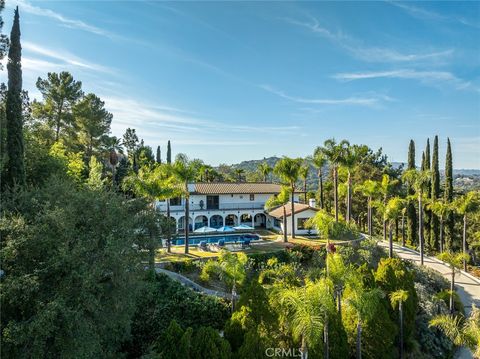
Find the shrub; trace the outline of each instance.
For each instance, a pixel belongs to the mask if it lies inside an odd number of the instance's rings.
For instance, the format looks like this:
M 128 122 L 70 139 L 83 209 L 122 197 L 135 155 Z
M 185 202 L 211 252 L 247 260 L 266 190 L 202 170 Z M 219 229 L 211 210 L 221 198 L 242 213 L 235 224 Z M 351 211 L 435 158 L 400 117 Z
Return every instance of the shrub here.
M 351 240 L 359 238 L 359 233 L 356 227 L 353 223 L 348 223 L 343 220 L 335 221 L 335 218 L 330 214 L 323 210 L 320 210 L 311 220 L 318 232 L 323 238 L 327 238 L 337 240 Z
M 131 329 L 131 340 L 125 344 L 125 349 L 131 356 L 139 356 L 147 351 L 148 348 L 163 332 L 173 318 L 182 328 L 192 327 L 194 330 L 201 325 L 209 326 L 219 330 L 223 328 L 225 322 L 230 315 L 229 308 L 226 302 L 217 298 L 196 293 L 169 278 L 165 275 L 159 274 L 154 282 L 146 283 L 136 304 L 137 308 L 132 320 Z
M 190 356 L 193 359 L 202 359 L 206 358 L 213 359 L 230 359 L 231 355 L 231 349 L 228 341 L 220 337 L 219 333 L 211 327 L 201 327 L 193 334 Z

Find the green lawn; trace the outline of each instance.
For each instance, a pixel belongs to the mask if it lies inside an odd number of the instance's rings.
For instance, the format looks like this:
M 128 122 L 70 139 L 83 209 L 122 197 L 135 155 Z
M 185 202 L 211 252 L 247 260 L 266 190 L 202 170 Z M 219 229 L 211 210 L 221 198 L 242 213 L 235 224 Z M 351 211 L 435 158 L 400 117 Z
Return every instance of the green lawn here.
M 157 254 L 156 261 L 159 263 L 181 261 L 188 259 L 196 259 L 217 257 L 220 253 L 198 250 L 197 246 L 190 246 L 188 255 L 184 254 L 184 246 L 172 246 L 172 253 L 167 253 L 165 249 L 160 249 Z M 266 230 L 259 230 L 254 232 L 261 236 L 263 241 L 259 243 L 253 243 L 251 247 L 242 251 L 248 254 L 261 253 L 267 253 L 282 250 L 288 245 L 282 241 L 282 235 Z M 288 242 L 292 244 L 313 245 L 317 246 L 326 244 L 326 239 L 310 238 L 297 235 L 295 239 L 289 237 Z M 337 241 L 331 240 L 332 243 L 342 244 L 346 241 Z

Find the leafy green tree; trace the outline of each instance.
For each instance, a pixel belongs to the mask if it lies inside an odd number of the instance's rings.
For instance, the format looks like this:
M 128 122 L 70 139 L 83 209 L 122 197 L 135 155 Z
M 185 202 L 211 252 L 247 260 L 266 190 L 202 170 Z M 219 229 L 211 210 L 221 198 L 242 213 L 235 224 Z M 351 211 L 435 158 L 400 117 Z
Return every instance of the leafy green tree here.
M 191 359 L 201 359 L 205 358 L 218 359 L 230 359 L 231 355 L 231 349 L 228 342 L 221 337 L 217 331 L 210 327 L 201 327 L 196 331 L 195 331 L 192 339 L 191 354 Z
M 132 357 L 140 357 L 147 352 L 152 345 L 162 334 L 173 319 L 183 328 L 191 327 L 195 330 L 201 326 L 208 326 L 219 330 L 223 329 L 225 322 L 230 316 L 229 306 L 222 299 L 197 293 L 164 275 L 156 275 L 155 281 L 146 281 L 137 297 L 136 308 L 131 323 L 131 337 L 125 344 L 125 351 Z
M 417 242 L 417 216 L 414 203 L 410 201 L 407 208 L 407 238 L 409 243 L 414 244 Z M 413 140 L 410 140 L 408 152 L 408 159 L 407 170 L 416 170 L 415 159 L 415 144 Z M 407 192 L 410 196 L 414 194 L 414 188 L 413 183 L 407 182 Z
M 51 156 L 59 161 L 65 169 L 66 174 L 76 182 L 80 184 L 83 180 L 83 175 L 85 168 L 83 160 L 83 153 L 79 152 L 68 152 L 62 142 L 55 142 L 51 147 L 49 152 Z
M 321 151 L 323 153 L 330 163 L 332 168 L 333 184 L 334 199 L 335 219 L 338 223 L 338 167 L 342 160 L 345 155 L 346 150 L 349 145 L 349 141 L 343 140 L 338 144 L 333 138 L 325 141 Z
M 295 184 L 298 179 L 301 166 L 301 159 L 293 159 L 286 157 L 284 157 L 275 165 L 274 172 L 281 178 L 284 183 L 290 187 L 291 195 L 291 234 L 292 238 L 295 238 L 295 215 L 294 204 Z
M 5 172 L 3 175 L 6 186 L 13 186 L 17 183 L 20 187 L 25 185 L 24 143 L 23 135 L 22 94 L 21 44 L 20 41 L 20 28 L 18 7 L 16 7 L 10 38 L 10 47 L 9 47 L 7 68 L 8 74 L 8 87 L 5 106 L 6 112 L 6 155 L 7 155 Z
M 409 293 L 405 290 L 400 289 L 391 293 L 390 294 L 390 300 L 393 308 L 399 307 L 399 320 L 400 334 L 399 347 L 400 359 L 404 359 L 404 348 L 403 329 L 404 325 L 403 320 L 403 305 L 408 298 Z
M 433 147 L 432 162 L 431 195 L 431 200 L 436 201 L 440 196 L 440 183 L 439 160 L 439 152 L 438 136 L 435 136 L 434 141 Z M 440 218 L 427 207 L 432 217 L 431 226 L 430 243 L 430 247 L 435 249 L 439 247 L 440 236 Z
M 445 177 L 444 198 L 446 202 L 450 204 L 453 200 L 453 169 L 452 156 L 451 143 L 449 137 L 447 140 L 447 146 L 445 166 Z M 446 223 L 446 248 L 450 250 L 454 249 L 455 240 L 454 221 L 454 213 L 452 212 L 447 215 L 445 223 Z
M 103 145 L 102 141 L 110 131 L 110 127 L 113 115 L 104 108 L 105 103 L 93 93 L 89 93 L 74 105 L 72 111 L 73 112 L 75 133 L 82 150 L 85 154 L 87 162 L 89 161 L 91 156 L 100 154 L 102 145 Z
M 3 196 L 2 201 L 5 211 L 0 221 L 0 233 L 2 240 L 0 254 L 4 275 L 0 284 L 2 315 L 1 328 L 3 356 L 14 358 L 34 358 L 57 357 L 67 358 L 86 357 L 114 357 L 119 350 L 122 343 L 128 336 L 141 270 L 138 253 L 134 247 L 136 223 L 135 217 L 143 206 L 138 202 L 125 202 L 123 197 L 104 191 L 93 191 L 70 183 L 53 179 L 38 189 L 31 189 Z
M 456 199 L 453 205 L 457 212 L 459 214 L 463 216 L 463 237 L 462 235 L 463 243 L 462 247 L 463 249 L 463 253 L 467 255 L 467 223 L 468 215 L 476 211 L 480 208 L 480 192 L 476 191 L 471 191 Z M 463 269 L 467 272 L 467 261 L 465 256 L 463 263 Z
M 468 260 L 468 255 L 464 253 L 457 254 L 449 252 L 441 252 L 437 257 L 441 260 L 449 264 L 452 271 L 451 273 L 450 290 L 450 296 L 449 305 L 450 313 L 453 314 L 454 310 L 454 304 L 455 282 L 455 275 L 458 268 L 461 268 L 463 262 Z
M 123 145 L 127 151 L 128 156 L 134 172 L 138 172 L 137 156 L 137 152 L 140 143 L 135 129 L 127 128 L 123 136 L 123 142 L 122 140 Z
M 71 135 L 74 118 L 72 112 L 74 106 L 83 95 L 81 88 L 82 84 L 80 81 L 75 81 L 70 73 L 64 71 L 59 74 L 55 73 L 47 73 L 47 79 L 38 78 L 36 85 L 43 97 L 43 103 L 34 101 L 32 105 L 33 116 L 44 122 L 53 133 L 53 142 L 57 142 L 60 138 L 67 139 L 68 135 Z M 46 142 L 51 144 L 51 140 Z
M 87 185 L 91 188 L 97 190 L 103 188 L 105 180 L 102 178 L 103 168 L 102 164 L 97 160 L 95 156 L 91 156 L 90 158 L 89 167 L 89 175 L 87 181 Z
M 182 338 L 185 332 L 184 331 L 177 322 L 173 319 L 165 331 L 157 341 L 154 346 L 155 351 L 161 353 L 161 358 L 168 359 L 174 359 L 178 358 L 178 349 L 179 339 Z
M 178 154 L 172 167 L 173 175 L 177 179 L 179 187 L 185 199 L 185 205 L 184 203 L 185 213 L 185 223 L 184 227 L 185 241 L 185 253 L 188 254 L 189 252 L 189 220 L 190 210 L 189 212 L 190 193 L 188 185 L 195 177 L 196 173 L 195 168 L 193 167 L 191 162 L 186 155 L 182 153 Z
M 324 200 L 323 179 L 323 169 L 327 162 L 327 158 L 323 152 L 321 147 L 317 147 L 314 152 L 313 158 L 312 160 L 313 164 L 317 169 L 318 180 L 319 200 L 320 208 L 324 210 L 325 204 Z
M 273 169 L 265 160 L 264 162 L 260 163 L 258 167 L 258 169 L 263 178 L 263 181 L 266 182 L 268 181 L 268 178 Z
M 461 316 L 441 315 L 437 316 L 430 321 L 430 326 L 434 326 L 439 328 L 452 340 L 455 345 L 459 346 L 466 345 L 472 352 L 474 357 L 480 357 L 480 310 L 473 303 L 472 310 L 469 317 L 464 320 Z

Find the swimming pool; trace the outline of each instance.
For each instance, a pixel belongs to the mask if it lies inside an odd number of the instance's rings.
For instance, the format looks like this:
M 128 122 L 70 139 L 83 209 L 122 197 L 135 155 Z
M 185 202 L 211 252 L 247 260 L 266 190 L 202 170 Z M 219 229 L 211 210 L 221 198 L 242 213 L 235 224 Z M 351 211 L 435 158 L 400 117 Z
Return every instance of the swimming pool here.
M 258 240 L 261 238 L 255 234 L 233 234 L 229 235 L 213 235 L 201 236 L 189 237 L 189 245 L 197 245 L 204 240 L 207 243 L 218 243 L 221 239 L 226 243 L 234 243 L 241 242 L 247 240 L 253 241 L 254 240 Z M 172 240 L 172 245 L 185 245 L 185 237 L 181 237 L 176 239 Z

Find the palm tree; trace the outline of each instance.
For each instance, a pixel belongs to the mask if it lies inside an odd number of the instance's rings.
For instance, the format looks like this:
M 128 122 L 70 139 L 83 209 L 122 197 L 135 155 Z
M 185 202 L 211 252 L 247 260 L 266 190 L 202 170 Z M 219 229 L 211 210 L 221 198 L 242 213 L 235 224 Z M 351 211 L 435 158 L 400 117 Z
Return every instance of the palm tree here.
M 439 219 L 440 225 L 440 236 L 439 247 L 440 253 L 444 251 L 443 245 L 444 243 L 444 221 L 447 216 L 451 212 L 452 208 L 451 204 L 445 201 L 445 199 L 439 198 L 434 200 L 431 200 L 428 206 L 429 210 L 433 212 Z
M 373 201 L 374 197 L 378 195 L 380 186 L 378 182 L 371 180 L 366 180 L 360 185 L 356 186 L 355 191 L 361 192 L 363 196 L 367 197 L 367 224 L 369 237 L 373 235 L 373 228 L 372 213 Z
M 334 315 L 335 307 L 331 293 L 331 287 L 325 279 L 320 279 L 319 281 L 306 283 L 305 287 L 279 287 L 278 294 L 274 296 L 280 310 L 280 316 L 282 321 L 291 331 L 295 340 L 300 340 L 302 349 L 302 358 L 308 358 L 308 349 L 321 338 L 322 332 L 324 333 L 325 355 L 327 359 L 329 354 L 328 343 L 328 319 L 329 315 Z
M 325 155 L 320 147 L 317 147 L 314 152 L 313 158 L 312 160 L 313 164 L 317 169 L 318 173 L 319 187 L 319 194 L 320 208 L 324 210 L 324 205 L 323 180 L 323 176 L 322 171 L 327 162 L 327 157 L 326 159 Z
M 334 190 L 335 221 L 338 222 L 338 167 L 342 160 L 345 155 L 346 150 L 349 145 L 349 141 L 343 140 L 337 144 L 334 138 L 328 139 L 324 142 L 324 147 L 321 148 L 321 151 L 328 159 L 332 166 L 332 170 Z
M 390 199 L 387 204 L 385 208 L 384 215 L 384 222 L 388 222 L 389 234 L 389 257 L 392 258 L 393 256 L 393 226 L 402 214 L 402 212 L 405 207 L 405 203 L 402 199 L 398 197 L 393 197 L 395 198 Z
M 133 173 L 125 178 L 123 182 L 124 188 L 132 191 L 137 195 L 145 198 L 151 202 L 152 209 L 155 209 L 157 200 L 162 200 L 174 196 L 178 191 L 168 170 L 165 165 L 157 165 L 153 167 L 144 167 L 140 168 L 138 174 Z M 149 246 L 149 268 L 153 273 L 155 270 L 155 262 L 156 242 L 152 231 Z M 167 251 L 170 252 L 171 250 L 170 236 L 168 234 L 167 239 Z M 170 234 L 170 217 L 167 217 L 167 233 Z
M 191 163 L 186 155 L 181 153 L 176 156 L 174 164 L 172 166 L 172 171 L 174 175 L 177 180 L 182 193 L 185 198 L 185 224 L 184 228 L 185 234 L 185 254 L 189 254 L 189 208 L 190 194 L 188 184 L 194 180 L 196 173 L 196 169 Z
M 362 355 L 361 351 L 362 329 L 362 323 L 373 318 L 377 308 L 380 304 L 380 300 L 384 297 L 384 293 L 380 289 L 376 288 L 370 290 L 366 290 L 361 283 L 361 278 L 358 278 L 350 283 L 346 296 L 347 297 L 346 302 L 347 306 L 351 307 L 357 313 L 357 341 L 356 345 L 357 359 L 361 359 Z
M 326 267 L 328 268 L 327 274 L 328 278 L 332 281 L 334 288 L 334 292 L 337 299 L 337 310 L 341 319 L 342 313 L 342 304 L 341 300 L 344 287 L 347 282 L 356 278 L 352 276 L 352 267 L 345 264 L 341 255 L 337 253 L 333 253 L 329 254 L 327 249 Z
M 464 319 L 462 316 L 444 315 L 439 315 L 433 318 L 430 322 L 430 326 L 434 326 L 440 328 L 445 334 L 455 345 L 468 347 L 472 351 L 474 358 L 480 358 L 480 309 L 475 306 L 475 304 L 472 304 L 472 310 L 468 318 Z
M 304 199 L 304 203 L 307 203 L 307 182 L 309 171 L 309 167 L 308 163 L 304 163 L 300 168 L 299 173 L 300 178 L 303 180 Z
M 400 339 L 399 343 L 400 347 L 400 359 L 403 359 L 404 355 L 403 346 L 403 325 L 404 327 L 403 320 L 403 304 L 408 298 L 409 293 L 405 290 L 400 289 L 396 291 L 395 291 L 390 294 L 390 299 L 392 307 L 395 308 L 398 306 L 399 310 L 399 317 L 400 335 Z
M 454 303 L 455 281 L 455 274 L 458 268 L 462 266 L 462 261 L 468 261 L 468 255 L 464 253 L 458 253 L 458 254 L 447 252 L 442 252 L 436 257 L 449 264 L 452 270 L 451 274 L 450 293 L 450 301 L 449 305 L 450 313 L 453 314 L 454 310 Z
M 258 165 L 258 169 L 260 173 L 263 177 L 263 181 L 266 182 L 267 182 L 269 175 L 272 172 L 273 168 L 265 161 L 264 161 Z
M 245 172 L 245 170 L 241 168 L 238 168 L 234 170 L 235 175 L 238 182 L 242 182 L 243 181 L 243 177 Z
M 480 207 L 480 192 L 476 191 L 470 191 L 464 195 L 454 201 L 453 206 L 456 209 L 457 213 L 463 216 L 463 228 L 462 243 L 463 253 L 466 254 L 467 252 L 467 242 L 466 238 L 467 234 L 467 216 L 471 213 L 477 211 Z M 467 260 L 464 259 L 467 257 L 464 257 L 463 267 L 464 271 L 467 271 Z
M 385 174 L 382 177 L 382 181 L 380 182 L 380 186 L 379 188 L 380 192 L 383 196 L 383 204 L 385 209 L 386 209 L 387 203 L 389 197 L 393 191 L 394 187 L 398 184 L 399 180 L 392 180 L 389 175 Z M 385 217 L 384 216 L 383 223 L 383 240 L 386 241 L 387 227 L 387 221 Z
M 115 170 L 117 165 L 119 161 L 118 157 L 118 153 L 123 153 L 123 148 L 122 143 L 120 139 L 114 136 L 110 137 L 106 136 L 103 140 L 105 150 L 108 154 L 109 163 L 112 169 L 112 186 L 114 189 L 116 184 L 115 177 Z
M 287 157 L 283 157 L 275 166 L 274 171 L 290 188 L 291 192 L 291 206 L 292 234 L 292 238 L 295 238 L 295 219 L 294 202 L 295 184 L 298 179 L 301 165 L 301 159 L 292 159 Z
M 347 193 L 346 200 L 347 198 L 346 204 L 347 202 L 346 211 L 346 221 L 350 222 L 351 218 L 352 206 L 352 178 L 351 173 L 355 168 L 359 160 L 359 156 L 355 146 L 350 146 L 348 145 L 345 150 L 345 152 L 341 160 L 341 164 L 347 171 Z
M 423 203 L 425 186 L 427 185 L 430 180 L 430 171 L 417 171 L 416 169 L 412 169 L 406 171 L 403 175 L 403 179 L 412 185 L 417 196 L 418 202 L 418 209 L 419 235 L 420 253 L 421 265 L 425 264 L 424 263 L 424 251 L 423 214 Z

